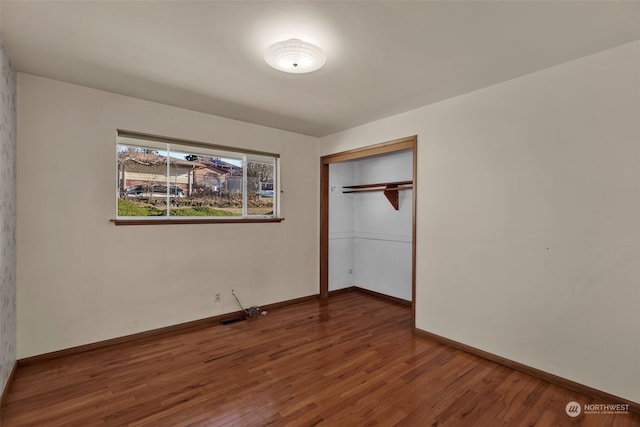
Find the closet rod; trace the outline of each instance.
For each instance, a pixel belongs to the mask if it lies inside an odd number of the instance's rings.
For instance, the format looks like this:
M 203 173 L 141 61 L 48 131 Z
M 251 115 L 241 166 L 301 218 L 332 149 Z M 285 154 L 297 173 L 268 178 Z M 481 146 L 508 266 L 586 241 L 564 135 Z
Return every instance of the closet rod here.
M 375 192 L 382 192 L 387 191 L 387 188 L 374 188 L 370 189 L 366 189 L 354 190 L 343 191 L 343 194 L 354 193 Z M 395 191 L 408 190 L 414 188 L 411 186 L 407 187 L 404 187 L 392 188 L 389 190 Z M 349 187 L 343 187 L 346 188 L 351 188 Z
M 385 196 L 394 208 L 395 210 L 399 210 L 399 191 L 413 189 L 413 181 L 397 181 L 395 182 L 390 182 L 374 184 L 367 184 L 347 186 L 343 186 L 343 189 L 352 189 L 347 191 L 343 190 L 343 194 L 353 193 L 376 192 L 383 192 Z

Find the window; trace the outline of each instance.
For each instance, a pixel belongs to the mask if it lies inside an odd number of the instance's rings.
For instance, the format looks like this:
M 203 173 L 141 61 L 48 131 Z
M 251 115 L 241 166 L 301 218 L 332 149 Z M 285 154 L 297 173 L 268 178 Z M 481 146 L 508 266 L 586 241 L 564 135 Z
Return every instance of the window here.
M 278 155 L 173 139 L 119 131 L 117 141 L 117 219 L 162 219 L 189 218 L 242 219 L 277 218 L 277 187 Z

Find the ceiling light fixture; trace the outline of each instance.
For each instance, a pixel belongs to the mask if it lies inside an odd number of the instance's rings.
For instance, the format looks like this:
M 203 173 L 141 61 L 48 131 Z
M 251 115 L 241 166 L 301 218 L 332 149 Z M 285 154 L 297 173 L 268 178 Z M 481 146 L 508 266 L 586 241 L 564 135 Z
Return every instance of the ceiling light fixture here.
M 308 73 L 317 70 L 323 66 L 326 61 L 326 57 L 323 51 L 315 45 L 298 39 L 289 39 L 272 44 L 266 50 L 264 56 L 266 62 L 272 67 L 283 72 L 294 73 Z

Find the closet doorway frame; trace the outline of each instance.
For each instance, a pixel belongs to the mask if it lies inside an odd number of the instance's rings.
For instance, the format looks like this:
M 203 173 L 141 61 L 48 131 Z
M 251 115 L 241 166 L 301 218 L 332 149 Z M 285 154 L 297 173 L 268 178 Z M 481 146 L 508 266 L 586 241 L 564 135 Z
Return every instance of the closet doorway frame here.
M 413 183 L 412 198 L 412 241 L 411 294 L 412 328 L 415 329 L 416 256 L 416 237 L 417 165 L 417 135 L 406 137 L 359 148 L 322 156 L 320 160 L 320 273 L 319 294 L 321 300 L 326 300 L 329 296 L 329 185 L 329 164 L 365 158 L 377 155 L 412 149 L 412 178 Z

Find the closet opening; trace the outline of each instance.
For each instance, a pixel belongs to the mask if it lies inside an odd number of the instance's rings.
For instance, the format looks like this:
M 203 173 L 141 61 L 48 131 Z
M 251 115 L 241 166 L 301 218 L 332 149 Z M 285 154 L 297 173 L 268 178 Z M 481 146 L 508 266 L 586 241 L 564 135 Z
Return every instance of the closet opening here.
M 416 186 L 416 160 L 417 136 L 408 137 L 321 157 L 320 230 L 320 298 L 327 299 L 330 293 L 353 287 L 412 307 L 412 314 L 415 326 L 415 308 Z

